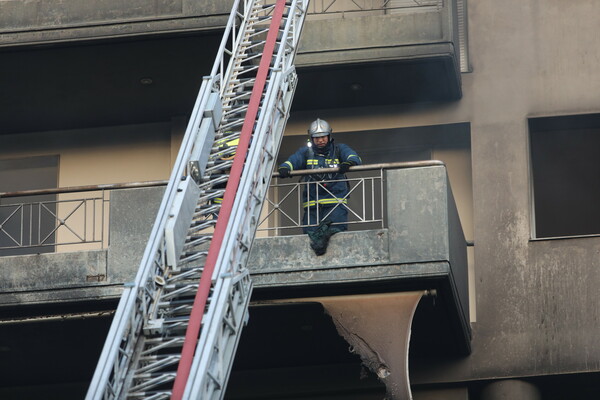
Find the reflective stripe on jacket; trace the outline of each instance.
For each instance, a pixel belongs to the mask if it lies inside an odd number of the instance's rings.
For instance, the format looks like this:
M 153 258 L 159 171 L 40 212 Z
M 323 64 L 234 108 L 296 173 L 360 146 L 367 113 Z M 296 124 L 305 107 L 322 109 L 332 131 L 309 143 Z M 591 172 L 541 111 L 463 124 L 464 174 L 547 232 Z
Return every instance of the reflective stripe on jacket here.
M 280 166 L 291 170 L 332 168 L 338 167 L 343 162 L 349 162 L 354 165 L 358 165 L 362 164 L 362 160 L 355 151 L 345 144 L 335 144 L 333 139 L 324 150 L 320 150 L 314 147 L 314 150 L 309 147 L 303 147 L 299 149 L 284 162 Z M 346 197 L 349 189 L 346 175 L 333 172 L 335 173 L 307 175 L 302 178 L 306 182 L 324 182 L 319 185 L 315 184 L 308 184 L 303 196 L 303 207 L 313 206 L 317 204 L 325 205 L 330 204 L 347 203 Z

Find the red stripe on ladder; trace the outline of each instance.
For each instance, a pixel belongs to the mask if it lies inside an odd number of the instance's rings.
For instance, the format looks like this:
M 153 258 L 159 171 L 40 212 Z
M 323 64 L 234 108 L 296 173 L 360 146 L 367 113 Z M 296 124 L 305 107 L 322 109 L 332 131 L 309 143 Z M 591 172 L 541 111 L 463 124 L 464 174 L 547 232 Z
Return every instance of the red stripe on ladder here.
M 224 197 L 207 256 L 203 272 L 200 279 L 199 288 L 195 298 L 189 322 L 173 388 L 171 400 L 181 400 L 189 377 L 192 361 L 197 344 L 204 311 L 211 285 L 211 280 L 219 252 L 225 238 L 226 230 L 232 211 L 236 193 L 239 185 L 253 130 L 274 51 L 279 28 L 283 15 L 285 0 L 278 0 L 276 4 L 256 78 L 245 119 L 241 130 L 240 139 L 226 188 Z

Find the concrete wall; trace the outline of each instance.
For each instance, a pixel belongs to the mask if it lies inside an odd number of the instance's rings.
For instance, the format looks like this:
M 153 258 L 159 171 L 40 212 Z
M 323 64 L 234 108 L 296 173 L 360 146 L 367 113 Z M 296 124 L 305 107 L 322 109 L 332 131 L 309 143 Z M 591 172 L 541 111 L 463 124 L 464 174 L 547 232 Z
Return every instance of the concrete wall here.
M 5 0 L 0 3 L 0 46 L 22 45 L 92 39 L 136 36 L 160 32 L 217 29 L 225 25 L 233 0 L 205 1 L 183 0 L 160 0 L 156 1 L 132 0 L 126 2 L 114 0 L 104 0 L 91 2 L 83 0 L 35 0 L 31 1 Z
M 473 73 L 463 74 L 463 98 L 457 103 L 382 107 L 354 110 L 328 110 L 320 114 L 340 130 L 348 131 L 373 127 L 383 128 L 427 125 L 470 121 L 472 142 L 474 254 L 477 318 L 474 324 L 473 353 L 469 359 L 453 362 L 430 361 L 415 380 L 440 381 L 586 371 L 599 371 L 600 349 L 595 338 L 600 330 L 600 313 L 594 293 L 600 281 L 600 237 L 549 241 L 530 241 L 529 163 L 527 118 L 533 116 L 600 112 L 600 75 L 596 67 L 600 58 L 600 50 L 595 43 L 600 3 L 589 0 L 566 4 L 558 0 L 540 2 L 535 0 L 495 2 L 469 0 L 469 39 Z M 301 130 L 311 118 L 310 113 L 293 115 L 288 130 Z
M 95 127 L 75 130 L 6 135 L 0 135 L 0 158 L 7 159 L 41 155 L 59 155 L 59 166 L 58 187 L 101 184 L 148 181 L 153 180 L 168 179 L 170 167 L 174 161 L 171 146 L 172 137 L 180 135 L 171 122 L 108 127 Z
M 288 125 L 288 133 L 304 133 L 311 120 L 318 114 L 342 132 L 470 122 L 473 201 L 474 280 L 476 291 L 477 320 L 473 325 L 473 353 L 469 358 L 458 360 L 428 360 L 427 365 L 415 368 L 415 382 L 438 382 L 527 375 L 600 371 L 600 348 L 596 340 L 600 327 L 600 310 L 597 306 L 596 294 L 600 276 L 600 238 L 541 241 L 530 241 L 529 160 L 527 145 L 527 118 L 531 116 L 600 112 L 600 75 L 597 68 L 600 60 L 600 50 L 596 43 L 600 2 L 589 0 L 566 3 L 560 0 L 508 0 L 501 2 L 471 0 L 469 4 L 469 35 L 472 72 L 462 76 L 462 100 L 450 103 L 400 105 L 352 109 L 334 109 L 294 113 Z
M 302 66 L 321 65 L 331 63 L 363 62 L 370 59 L 389 60 L 450 54 L 455 56 L 458 64 L 458 36 L 456 16 L 456 0 L 444 1 L 441 9 L 430 8 L 424 11 L 415 7 L 412 12 L 405 9 L 403 13 L 356 16 L 356 13 L 332 14 L 309 16 L 297 58 L 297 64 Z M 356 4 L 346 4 L 348 10 L 357 10 Z M 367 7 L 373 3 L 365 2 Z
M 0 1 L 0 47 L 120 37 L 128 37 L 169 32 L 181 32 L 222 29 L 225 25 L 234 0 L 203 1 L 185 0 L 162 0 L 150 2 L 143 0 L 133 0 L 126 2 L 114 0 L 104 0 L 91 3 L 84 0 L 36 0 L 24 2 L 19 0 Z M 375 58 L 384 59 L 393 59 L 452 54 L 458 58 L 456 5 L 454 0 L 443 2 L 441 9 L 433 7 L 390 14 L 379 12 L 362 16 L 358 13 L 330 14 L 337 9 L 357 11 L 356 4 L 332 1 L 327 8 L 329 14 L 310 16 L 297 63 L 302 66 L 335 62 L 358 62 Z M 320 12 L 325 5 L 309 8 Z M 373 3 L 363 5 L 368 9 Z
M 11 135 L 0 135 L 0 159 L 22 158 L 30 156 L 57 155 L 59 158 L 58 187 L 67 187 L 118 183 L 139 182 L 168 179 L 171 166 L 174 162 L 185 126 L 181 126 L 181 119 L 175 118 L 169 122 L 72 130 Z M 57 246 L 57 252 L 67 252 L 100 249 L 108 244 L 108 231 L 104 229 L 108 224 L 108 203 L 96 201 L 94 205 L 90 203 L 86 211 L 81 207 L 77 212 L 71 213 L 79 203 L 59 203 L 57 213 L 60 218 L 67 218 L 66 223 L 82 238 L 84 230 L 90 239 L 93 232 L 101 243 L 66 245 Z M 110 199 L 110 195 L 97 192 L 68 193 L 57 196 L 59 201 L 97 198 Z M 80 240 L 72 231 L 60 226 L 57 231 L 57 241 L 63 243 L 76 242 Z M 88 226 L 84 228 L 84 212 L 87 213 Z M 100 213 L 104 207 L 104 216 Z M 90 225 L 93 220 L 96 226 Z

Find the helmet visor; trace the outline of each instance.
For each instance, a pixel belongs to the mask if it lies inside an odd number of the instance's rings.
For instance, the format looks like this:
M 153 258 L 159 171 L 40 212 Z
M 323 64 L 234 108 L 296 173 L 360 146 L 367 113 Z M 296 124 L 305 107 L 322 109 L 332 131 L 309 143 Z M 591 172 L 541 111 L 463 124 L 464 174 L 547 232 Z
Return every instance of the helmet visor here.
M 310 134 L 311 138 L 316 138 L 330 135 L 330 132 L 311 132 Z

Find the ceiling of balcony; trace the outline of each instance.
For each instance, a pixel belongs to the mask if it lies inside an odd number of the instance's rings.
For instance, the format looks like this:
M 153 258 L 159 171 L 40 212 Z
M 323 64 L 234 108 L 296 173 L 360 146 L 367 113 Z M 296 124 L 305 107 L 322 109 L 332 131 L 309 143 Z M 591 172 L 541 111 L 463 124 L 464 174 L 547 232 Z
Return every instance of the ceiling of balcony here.
M 251 306 L 248 325 L 244 328 L 232 370 L 227 399 L 288 398 L 292 399 L 311 398 L 346 399 L 357 393 L 365 393 L 364 399 L 382 399 L 385 394 L 385 386 L 362 364 L 359 355 L 350 351 L 351 347 L 339 334 L 331 318 L 319 302 L 306 302 L 274 304 L 265 300 L 275 294 L 261 292 L 259 304 Z M 0 309 L 0 355 L 3 361 L 0 365 L 0 399 L 79 399 L 84 397 L 100 355 L 116 305 L 115 300 L 30 306 L 21 306 Z M 454 344 L 448 337 L 451 330 L 444 319 L 446 307 L 438 302 L 437 312 L 431 298 L 420 301 L 413 323 L 410 351 L 412 357 L 425 357 L 432 352 L 454 356 Z M 331 293 L 354 293 L 355 289 L 339 286 L 326 288 Z M 386 284 L 378 283 L 377 290 L 386 289 Z M 307 293 L 322 294 L 310 288 Z
M 274 394 L 276 398 L 295 398 L 300 393 L 308 394 L 325 393 L 341 400 L 357 390 L 375 394 L 382 399 L 386 389 L 371 372 L 361 366 L 360 356 L 348 352 L 348 345 L 337 332 L 330 317 L 325 314 L 319 303 L 280 306 L 252 307 L 250 324 L 244 329 L 230 381 L 228 399 L 255 399 Z M 0 325 L 0 353 L 3 361 L 0 365 L 0 399 L 31 399 L 38 398 L 67 400 L 83 398 L 88 387 L 110 324 L 111 314 L 82 318 L 37 318 L 32 314 L 27 320 L 21 311 L 18 323 L 7 323 L 12 317 L 5 316 Z M 43 308 L 29 311 L 34 314 L 49 312 L 74 315 L 86 307 L 88 311 L 114 308 L 115 304 L 99 303 L 76 305 L 77 310 L 66 307 Z
M 189 115 L 203 77 L 210 72 L 220 39 L 220 31 L 200 34 L 147 38 L 135 40 L 97 42 L 81 44 L 10 48 L 0 50 L 0 134 L 4 134 L 164 121 L 174 116 Z M 447 60 L 436 58 L 381 63 L 375 61 L 358 65 L 334 65 L 305 68 L 299 67 L 299 83 L 293 105 L 294 110 L 366 106 L 426 101 L 445 101 L 457 98 L 451 87 L 456 84 L 448 80 Z

